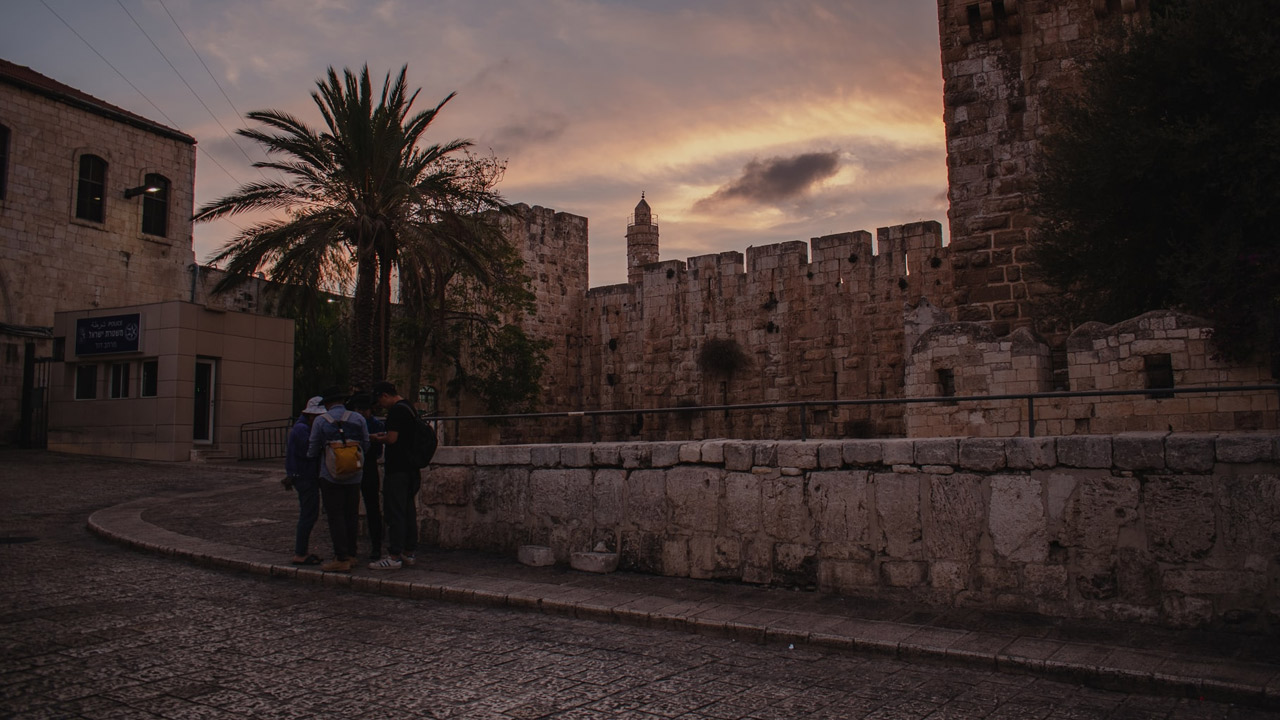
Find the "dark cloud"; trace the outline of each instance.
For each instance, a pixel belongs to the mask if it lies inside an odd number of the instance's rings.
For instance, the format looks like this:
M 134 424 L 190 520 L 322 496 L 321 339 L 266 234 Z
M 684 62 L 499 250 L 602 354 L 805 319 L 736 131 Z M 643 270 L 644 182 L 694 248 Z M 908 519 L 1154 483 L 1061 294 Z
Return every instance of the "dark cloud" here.
M 480 144 L 489 146 L 501 154 L 518 154 L 520 150 L 533 145 L 550 143 L 563 135 L 569 124 L 567 118 L 558 114 L 550 114 L 539 117 L 532 117 L 498 127 L 482 136 Z
M 835 174 L 839 166 L 839 152 L 807 153 L 789 157 L 775 157 L 764 161 L 752 160 L 744 168 L 740 177 L 719 189 L 711 195 L 696 202 L 693 209 L 697 211 L 713 210 L 731 201 L 740 200 L 773 203 L 795 197 L 804 193 L 815 184 Z

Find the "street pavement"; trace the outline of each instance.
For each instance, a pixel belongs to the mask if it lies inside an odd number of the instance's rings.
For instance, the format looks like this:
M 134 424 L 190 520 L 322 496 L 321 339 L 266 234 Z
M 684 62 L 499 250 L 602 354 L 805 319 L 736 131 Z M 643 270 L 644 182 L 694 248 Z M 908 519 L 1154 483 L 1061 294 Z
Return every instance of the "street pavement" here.
M 735 720 L 742 718 L 1004 718 L 1279 718 L 1280 651 L 1274 638 L 1226 633 L 1181 633 L 1137 626 L 915 608 L 802 592 L 624 573 L 594 575 L 561 568 L 527 568 L 501 556 L 425 550 L 417 567 L 389 573 L 326 574 L 289 566 L 296 501 L 273 466 L 164 464 L 81 458 L 41 452 L 0 450 L 0 669 L 0 718 L 663 718 Z M 323 519 L 312 536 L 313 551 L 330 555 Z

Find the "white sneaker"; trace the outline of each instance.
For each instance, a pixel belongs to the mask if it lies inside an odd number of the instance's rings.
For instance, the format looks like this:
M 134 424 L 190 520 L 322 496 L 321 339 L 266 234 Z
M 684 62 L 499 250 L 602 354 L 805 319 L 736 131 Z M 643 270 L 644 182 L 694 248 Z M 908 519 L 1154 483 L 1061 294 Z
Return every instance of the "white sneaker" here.
M 400 569 L 402 565 L 401 561 L 390 557 L 386 557 L 369 564 L 369 569 L 380 570 L 389 570 Z
M 401 555 L 401 560 L 402 564 L 406 566 L 414 566 L 416 563 L 416 555 L 406 553 Z

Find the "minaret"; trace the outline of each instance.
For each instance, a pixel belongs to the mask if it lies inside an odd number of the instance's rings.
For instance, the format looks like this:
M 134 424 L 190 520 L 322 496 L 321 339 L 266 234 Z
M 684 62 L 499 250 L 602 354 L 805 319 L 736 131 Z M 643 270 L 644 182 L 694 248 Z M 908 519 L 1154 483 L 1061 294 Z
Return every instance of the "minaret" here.
M 658 245 L 659 233 L 656 217 L 652 215 L 650 207 L 646 201 L 642 191 L 642 197 L 635 209 L 633 217 L 626 230 L 627 250 L 628 283 L 634 285 L 640 284 L 643 277 L 643 266 L 659 261 L 659 252 Z

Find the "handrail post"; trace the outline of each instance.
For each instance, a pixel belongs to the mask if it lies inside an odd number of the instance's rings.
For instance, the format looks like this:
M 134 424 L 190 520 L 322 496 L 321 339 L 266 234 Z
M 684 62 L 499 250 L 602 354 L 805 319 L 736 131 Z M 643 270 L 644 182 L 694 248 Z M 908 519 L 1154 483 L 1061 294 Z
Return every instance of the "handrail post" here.
M 800 416 L 801 432 L 801 441 L 807 440 L 807 403 L 801 403 L 800 408 L 801 418 Z
M 1027 396 L 1028 410 L 1028 437 L 1033 438 L 1035 437 L 1035 421 L 1034 398 L 1033 396 Z

